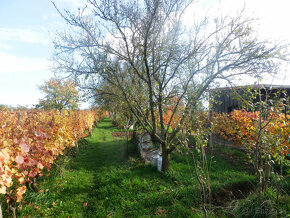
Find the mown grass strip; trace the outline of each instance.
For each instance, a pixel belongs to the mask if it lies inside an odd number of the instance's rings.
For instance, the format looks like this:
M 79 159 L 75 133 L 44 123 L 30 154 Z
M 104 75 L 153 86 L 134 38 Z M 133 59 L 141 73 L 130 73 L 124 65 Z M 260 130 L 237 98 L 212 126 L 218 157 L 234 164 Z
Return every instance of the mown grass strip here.
M 112 132 L 117 131 L 108 118 L 99 123 L 90 136 L 86 138 L 87 143 L 80 146 L 80 152 L 76 157 L 68 156 L 61 159 L 50 173 L 51 175 L 41 177 L 38 183 L 41 193 L 30 192 L 25 195 L 25 203 L 18 212 L 20 216 L 43 217 L 53 216 L 58 217 L 103 217 L 107 216 L 116 217 L 201 217 L 204 215 L 200 209 L 200 194 L 197 182 L 193 172 L 192 161 L 188 155 L 176 153 L 172 158 L 170 170 L 166 173 L 161 173 L 151 166 L 145 165 L 138 159 L 136 148 L 133 144 L 129 144 L 127 152 L 126 139 L 113 137 Z M 218 189 L 227 185 L 247 181 L 253 181 L 255 177 L 233 166 L 220 158 L 214 157 L 211 169 L 211 181 L 213 190 Z

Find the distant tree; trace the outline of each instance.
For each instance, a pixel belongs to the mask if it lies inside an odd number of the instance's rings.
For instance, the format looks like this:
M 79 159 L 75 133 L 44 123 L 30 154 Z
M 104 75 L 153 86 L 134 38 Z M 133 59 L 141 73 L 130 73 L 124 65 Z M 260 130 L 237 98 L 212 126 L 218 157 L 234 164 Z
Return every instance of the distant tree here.
M 12 107 L 12 109 L 19 110 L 28 110 L 29 109 L 28 105 L 17 105 L 16 107 Z
M 14 106 L 10 105 L 0 104 L 0 111 L 11 110 L 9 111 L 18 110 L 27 110 L 30 108 L 26 105 L 27 106 L 21 105 Z
M 51 109 L 55 109 L 59 110 L 66 109 L 78 109 L 79 93 L 75 83 L 71 80 L 64 80 L 56 78 L 53 78 L 47 81 L 41 86 L 39 88 L 44 94 L 45 92 L 45 96 L 44 98 L 39 100 L 39 102 L 36 106 L 36 108 Z
M 0 111 L 7 110 L 8 110 L 9 107 L 7 105 L 1 104 L 0 105 Z

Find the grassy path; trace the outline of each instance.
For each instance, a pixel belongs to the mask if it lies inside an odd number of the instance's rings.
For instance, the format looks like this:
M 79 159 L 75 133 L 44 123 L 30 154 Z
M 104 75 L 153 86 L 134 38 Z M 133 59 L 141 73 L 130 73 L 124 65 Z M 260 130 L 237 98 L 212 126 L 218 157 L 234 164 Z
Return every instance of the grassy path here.
M 128 152 L 125 139 L 113 137 L 112 132 L 117 130 L 112 124 L 110 120 L 104 119 L 86 140 L 86 145 L 80 145 L 80 153 L 75 157 L 69 155 L 58 161 L 55 166 L 48 175 L 40 178 L 38 186 L 42 192 L 38 193 L 30 192 L 26 194 L 19 216 L 45 217 L 49 216 L 60 217 L 102 217 L 111 216 L 115 217 L 132 216 L 149 213 L 151 212 L 146 208 L 149 203 L 150 195 L 146 196 L 146 189 L 155 192 L 151 185 L 160 183 L 159 179 L 164 177 L 153 168 L 145 165 L 135 159 L 136 155 L 136 147 L 129 143 Z M 142 201 L 137 203 L 138 193 Z M 161 183 L 165 185 L 167 181 L 161 179 Z M 129 161 L 128 154 L 131 156 Z M 146 177 L 150 182 L 146 181 Z
M 30 192 L 26 194 L 22 208 L 19 212 L 19 216 L 44 217 L 145 217 L 203 217 L 202 213 L 200 209 L 200 196 L 197 182 L 194 176 L 190 158 L 189 160 L 186 155 L 173 155 L 170 170 L 164 174 L 158 172 L 155 168 L 145 165 L 138 159 L 135 146 L 129 144 L 128 154 L 125 139 L 113 137 L 112 132 L 117 130 L 112 124 L 110 120 L 106 119 L 98 124 L 98 126 L 87 139 L 86 145 L 80 145 L 80 153 L 75 157 L 68 155 L 57 162 L 49 175 L 39 178 L 39 183 L 40 193 L 36 193 Z M 253 176 L 246 173 L 231 166 L 222 160 L 214 159 L 216 164 L 211 174 L 213 189 L 243 181 L 253 180 Z
M 40 178 L 39 185 L 41 193 L 28 192 L 24 200 L 29 203 L 23 205 L 19 215 L 22 216 L 28 215 L 33 216 L 41 216 L 81 217 L 96 216 L 97 205 L 100 203 L 96 197 L 99 196 L 100 185 L 110 181 L 105 176 L 116 169 L 126 161 L 126 143 L 123 139 L 117 138 L 113 138 L 111 132 L 116 130 L 112 125 L 111 120 L 104 120 L 94 130 L 90 136 L 86 139 L 88 143 L 84 145 L 80 145 L 80 153 L 74 158 L 70 155 L 56 162 L 54 167 L 48 175 Z M 105 211 L 98 211 L 98 216 L 106 216 Z

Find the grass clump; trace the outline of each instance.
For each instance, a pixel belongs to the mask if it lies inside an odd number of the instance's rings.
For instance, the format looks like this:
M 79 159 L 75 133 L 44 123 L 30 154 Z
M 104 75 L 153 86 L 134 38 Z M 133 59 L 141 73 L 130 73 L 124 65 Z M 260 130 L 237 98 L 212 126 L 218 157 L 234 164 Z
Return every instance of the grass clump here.
M 231 210 L 232 210 L 232 214 L 236 217 L 242 217 L 240 218 L 247 217 L 259 218 L 266 217 L 270 218 L 283 217 L 287 217 L 289 214 L 290 209 L 289 207 L 290 203 L 290 199 L 286 196 L 282 196 L 278 201 L 276 198 L 276 194 L 272 189 L 268 189 L 268 190 L 262 193 L 260 198 L 258 198 L 257 194 L 250 195 L 250 196 L 245 199 L 234 202 L 233 202 Z

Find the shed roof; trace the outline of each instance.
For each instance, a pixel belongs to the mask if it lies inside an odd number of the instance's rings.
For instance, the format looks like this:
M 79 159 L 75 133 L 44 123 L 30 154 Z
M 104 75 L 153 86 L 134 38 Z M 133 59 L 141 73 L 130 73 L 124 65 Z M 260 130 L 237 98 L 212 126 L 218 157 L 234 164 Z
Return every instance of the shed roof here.
M 223 87 L 211 89 L 208 90 L 211 92 L 219 91 L 221 90 L 225 90 L 240 89 L 248 87 L 255 88 L 259 88 L 259 86 L 263 88 L 264 86 L 264 88 L 273 89 L 290 89 L 290 85 L 281 85 L 265 84 L 254 84 L 252 85 L 237 86 L 233 87 Z

